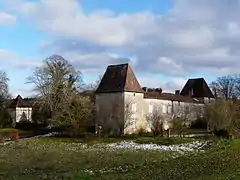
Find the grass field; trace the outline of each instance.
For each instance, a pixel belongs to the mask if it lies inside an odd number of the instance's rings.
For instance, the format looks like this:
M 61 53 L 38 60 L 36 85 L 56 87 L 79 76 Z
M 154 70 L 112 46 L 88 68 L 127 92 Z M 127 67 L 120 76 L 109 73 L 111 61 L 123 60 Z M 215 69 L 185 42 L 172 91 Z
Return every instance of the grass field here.
M 102 140 L 104 143 L 98 141 L 98 144 L 91 143 L 87 145 L 79 140 L 54 138 L 42 138 L 36 139 L 24 139 L 17 142 L 9 143 L 0 148 L 0 179 L 8 180 L 12 179 L 21 180 L 33 180 L 47 179 L 51 180 L 58 179 L 82 180 L 93 179 L 144 179 L 210 179 L 240 179 L 240 140 L 215 142 L 210 145 L 200 152 L 179 152 L 174 150 L 148 150 L 125 148 L 114 148 L 115 144 L 108 144 L 107 140 Z M 176 146 L 181 142 L 176 139 L 171 141 L 172 147 Z M 137 140 L 141 143 L 150 143 L 150 139 Z M 161 144 L 160 139 L 151 141 Z M 161 140 L 164 142 L 167 140 Z

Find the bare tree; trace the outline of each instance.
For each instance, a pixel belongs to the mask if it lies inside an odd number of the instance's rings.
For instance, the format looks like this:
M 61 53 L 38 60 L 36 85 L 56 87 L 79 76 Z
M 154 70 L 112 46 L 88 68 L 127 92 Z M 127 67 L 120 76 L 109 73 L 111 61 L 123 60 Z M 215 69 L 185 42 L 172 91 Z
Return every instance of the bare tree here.
M 229 75 L 227 76 L 218 77 L 215 82 L 214 80 L 210 85 L 211 88 L 216 97 L 227 99 L 231 99 L 237 96 L 239 96 L 239 93 L 236 91 L 240 91 L 238 89 L 240 83 L 239 78 L 237 75 Z
M 198 105 L 192 104 L 188 103 L 190 104 L 185 104 L 180 108 L 178 110 L 172 117 L 170 121 L 171 127 L 172 130 L 177 133 L 180 137 L 184 136 L 184 134 L 190 127 L 192 123 L 193 122 L 203 115 L 203 109 L 200 104 Z
M 0 70 L 0 97 L 3 98 L 8 98 L 10 97 L 9 92 L 8 83 L 9 79 L 6 72 Z
M 233 136 L 240 132 L 240 128 L 239 115 L 236 105 L 232 102 L 234 101 L 224 100 L 216 100 L 216 101 L 212 103 L 205 106 L 205 117 L 207 121 L 208 125 L 208 129 L 213 132 L 223 130 L 227 131 L 229 135 L 233 135 Z
M 103 75 L 101 74 L 99 75 L 98 76 L 96 80 L 93 85 L 93 89 L 96 90 L 98 87 L 102 79 Z
M 235 80 L 236 78 L 235 82 L 236 80 L 235 91 L 235 96 L 232 98 L 235 99 L 240 97 L 240 75 L 235 75 Z
M 88 83 L 84 89 L 85 90 L 96 90 L 98 87 L 101 81 L 103 76 L 100 74 L 100 76 L 99 74 L 96 80 L 97 81 L 92 82 L 94 83 L 89 84 Z
M 163 115 L 158 109 L 154 108 L 152 113 L 149 113 L 146 118 L 147 119 L 149 126 L 150 124 L 151 131 L 153 134 L 154 135 L 159 135 L 163 136 L 163 129 L 164 117 Z
M 5 127 L 9 125 L 11 125 L 11 117 L 7 109 L 4 104 L 6 99 L 9 98 L 10 98 L 9 90 L 8 85 L 9 77 L 8 79 L 7 73 L 1 70 L 0 71 L 0 126 Z
M 39 104 L 41 104 L 48 109 L 51 119 L 55 121 L 59 121 L 59 116 L 62 116 L 61 110 L 65 108 L 65 105 L 69 96 L 72 91 L 77 91 L 81 86 L 82 82 L 81 73 L 74 68 L 68 61 L 61 56 L 57 55 L 52 55 L 44 60 L 42 66 L 36 68 L 31 76 L 27 78 L 27 82 L 35 85 L 34 91 L 37 92 L 38 96 Z
M 172 120 L 171 121 L 172 130 L 177 133 L 180 137 L 184 136 L 184 132 L 186 132 L 186 131 L 189 127 L 188 119 L 184 116 L 173 116 Z

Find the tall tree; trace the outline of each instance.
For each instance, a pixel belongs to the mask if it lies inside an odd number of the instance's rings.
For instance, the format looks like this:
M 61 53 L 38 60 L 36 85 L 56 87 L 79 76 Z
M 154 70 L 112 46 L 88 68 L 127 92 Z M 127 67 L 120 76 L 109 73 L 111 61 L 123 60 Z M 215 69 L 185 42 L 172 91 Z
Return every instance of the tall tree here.
M 236 75 L 227 75 L 229 76 L 225 76 L 219 77 L 214 81 L 210 84 L 210 86 L 215 96 L 221 98 L 227 99 L 231 99 L 239 96 L 239 92 L 238 89 L 240 81 L 239 82 L 239 77 Z M 239 89 L 240 90 L 240 88 Z
M 6 72 L 1 70 L 0 71 L 0 126 L 4 127 L 9 125 L 11 124 L 10 120 L 11 120 L 10 114 L 9 113 L 4 105 L 5 100 L 10 97 L 9 91 L 8 84 L 9 79 Z
M 65 107 L 68 98 L 71 92 L 76 91 L 81 87 L 82 82 L 82 78 L 81 73 L 74 68 L 66 59 L 59 55 L 53 55 L 48 57 L 43 61 L 43 65 L 39 67 L 36 67 L 32 75 L 27 78 L 27 82 L 36 85 L 34 90 L 38 95 L 38 100 L 40 100 L 40 104 L 44 105 L 49 111 L 50 117 L 53 121 L 59 120 L 59 116 L 62 116 L 61 112 Z
M 10 97 L 9 93 L 9 89 L 8 85 L 9 79 L 6 72 L 1 70 L 0 71 L 0 97 L 3 98 L 8 98 Z

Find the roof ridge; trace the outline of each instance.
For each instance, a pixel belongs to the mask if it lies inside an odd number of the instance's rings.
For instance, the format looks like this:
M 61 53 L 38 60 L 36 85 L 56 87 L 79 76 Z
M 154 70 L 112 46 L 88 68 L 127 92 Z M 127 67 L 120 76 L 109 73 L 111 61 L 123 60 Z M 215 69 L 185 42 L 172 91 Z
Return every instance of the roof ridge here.
M 128 67 L 129 63 L 122 63 L 120 64 L 112 64 L 108 65 L 108 67 L 112 67 L 121 66 L 127 65 Z
M 126 75 L 125 76 L 123 89 L 125 92 L 127 80 L 129 72 L 129 64 L 123 64 L 127 66 L 126 69 Z

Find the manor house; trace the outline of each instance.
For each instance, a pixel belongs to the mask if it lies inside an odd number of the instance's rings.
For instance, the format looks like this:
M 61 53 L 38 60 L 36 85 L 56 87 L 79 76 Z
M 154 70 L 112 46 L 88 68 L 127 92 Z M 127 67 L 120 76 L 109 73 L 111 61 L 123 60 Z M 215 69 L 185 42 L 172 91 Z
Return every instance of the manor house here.
M 139 129 L 142 128 L 149 132 L 151 129 L 148 118 L 152 114 L 156 112 L 161 113 L 164 118 L 165 116 L 164 125 L 165 130 L 169 128 L 168 120 L 175 115 L 181 114 L 187 107 L 191 107 L 191 110 L 198 114 L 205 104 L 210 102 L 214 97 L 204 78 L 189 79 L 186 83 L 182 90 L 176 90 L 175 93 L 169 93 L 163 92 L 161 88 L 156 88 L 154 89 L 145 87 L 141 87 L 130 65 L 127 63 L 125 64 L 109 65 L 106 70 L 98 87 L 95 92 L 96 116 L 96 125 L 104 128 L 108 128 L 113 131 L 119 130 L 126 134 L 135 132 Z

